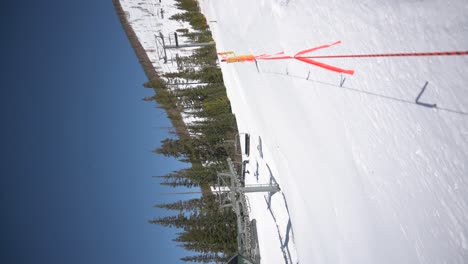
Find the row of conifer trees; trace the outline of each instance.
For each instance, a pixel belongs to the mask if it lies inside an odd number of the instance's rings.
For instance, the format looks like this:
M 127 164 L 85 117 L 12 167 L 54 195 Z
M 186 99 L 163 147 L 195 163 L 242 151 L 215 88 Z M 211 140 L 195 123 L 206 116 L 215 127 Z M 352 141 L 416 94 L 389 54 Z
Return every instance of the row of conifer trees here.
M 167 138 L 161 141 L 161 146 L 153 151 L 156 153 L 176 158 L 184 162 L 192 163 L 191 167 L 156 177 L 160 180 L 160 184 L 171 187 L 201 188 L 201 197 L 188 200 L 180 200 L 173 203 L 155 205 L 155 207 L 174 211 L 173 215 L 151 219 L 148 223 L 160 225 L 181 230 L 173 240 L 186 250 L 194 251 L 197 255 L 180 258 L 187 262 L 214 262 L 219 263 L 225 261 L 237 251 L 236 236 L 236 215 L 229 209 L 221 209 L 215 197 L 209 190 L 209 186 L 215 184 L 217 180 L 217 172 L 227 171 L 226 157 L 236 158 L 232 143 L 226 143 L 235 140 L 237 132 L 236 120 L 232 113 L 230 103 L 227 97 L 221 71 L 217 65 L 217 54 L 214 46 L 207 46 L 196 49 L 190 57 L 179 57 L 177 62 L 180 66 L 177 72 L 167 73 L 144 84 L 145 87 L 154 89 L 155 95 L 143 99 L 147 101 L 154 101 L 165 110 L 175 129 L 176 137 Z M 188 21 L 196 32 L 188 32 L 185 28 L 177 31 L 195 42 L 213 41 L 204 16 L 200 12 L 196 0 L 176 0 L 177 7 L 184 12 L 173 16 L 170 19 Z M 186 124 L 182 119 L 182 115 L 190 115 L 194 121 Z

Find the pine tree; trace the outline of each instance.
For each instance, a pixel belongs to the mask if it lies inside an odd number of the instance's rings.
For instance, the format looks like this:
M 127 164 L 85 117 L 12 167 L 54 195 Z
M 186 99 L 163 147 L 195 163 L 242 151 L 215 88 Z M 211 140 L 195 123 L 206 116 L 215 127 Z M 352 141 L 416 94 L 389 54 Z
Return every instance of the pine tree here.
M 155 219 L 147 221 L 152 224 L 159 224 L 166 227 L 174 227 L 181 228 L 186 225 L 187 220 L 188 220 L 183 213 L 180 213 L 176 216 L 170 216 L 162 217 Z
M 206 253 L 208 254 L 204 254 L 193 256 L 189 256 L 181 258 L 182 261 L 187 262 L 198 262 L 205 263 L 216 262 L 224 260 L 224 258 L 217 255 L 218 254 L 212 253 Z
M 185 200 L 187 201 L 180 200 L 173 203 L 161 204 L 156 205 L 153 207 L 156 207 L 169 210 L 186 211 L 200 211 L 203 205 L 203 199 L 201 198 L 193 198 L 195 199 Z

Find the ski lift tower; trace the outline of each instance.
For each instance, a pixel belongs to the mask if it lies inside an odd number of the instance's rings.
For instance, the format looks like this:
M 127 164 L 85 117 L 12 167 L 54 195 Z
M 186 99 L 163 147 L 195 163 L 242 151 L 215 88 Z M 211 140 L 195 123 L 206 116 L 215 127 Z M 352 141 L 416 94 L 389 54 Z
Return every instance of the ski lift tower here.
M 272 195 L 280 190 L 278 183 L 247 185 L 242 181 L 236 171 L 232 161 L 229 157 L 227 160 L 229 172 L 218 173 L 218 185 L 210 187 L 212 191 L 219 199 L 221 208 L 231 207 L 236 214 L 237 222 L 237 232 L 238 254 L 243 257 L 243 263 L 251 263 L 253 264 L 260 263 L 260 258 L 255 219 L 250 222 L 249 213 L 249 206 L 248 201 L 245 195 L 247 193 L 267 192 Z
M 160 38 L 162 46 L 163 52 L 164 53 L 160 55 L 163 55 L 164 63 L 168 63 L 167 54 L 167 49 L 175 49 L 193 47 L 215 46 L 215 41 L 200 43 L 188 43 L 180 44 L 179 41 L 177 32 L 174 32 L 174 44 L 172 44 L 171 40 L 171 36 L 170 34 L 168 39 L 170 43 L 166 43 L 165 39 L 162 33 L 163 32 L 159 32 L 159 35 L 155 35 L 156 41 L 156 43 L 160 42 L 156 39 Z

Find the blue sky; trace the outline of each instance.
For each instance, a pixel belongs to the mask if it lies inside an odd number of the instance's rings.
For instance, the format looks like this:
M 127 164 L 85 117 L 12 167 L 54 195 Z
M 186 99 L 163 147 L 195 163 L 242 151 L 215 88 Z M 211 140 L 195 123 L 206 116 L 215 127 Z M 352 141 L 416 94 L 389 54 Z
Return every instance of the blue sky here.
M 173 196 L 162 196 L 161 193 L 175 190 L 161 188 L 151 175 L 161 175 L 188 165 L 150 153 L 167 134 L 167 130 L 158 128 L 171 126 L 165 114 L 153 104 L 140 100 L 152 92 L 142 87 L 146 78 L 120 25 L 111 0 L 99 1 L 91 0 L 69 1 L 60 0 L 38 1 L 27 0 L 2 3 L 2 46 L 1 133 L 1 182 L 0 186 L 1 242 L 0 263 L 180 263 L 178 258 L 187 254 L 170 241 L 176 231 L 148 224 L 147 220 L 164 213 L 153 208 L 152 204 L 178 199 Z

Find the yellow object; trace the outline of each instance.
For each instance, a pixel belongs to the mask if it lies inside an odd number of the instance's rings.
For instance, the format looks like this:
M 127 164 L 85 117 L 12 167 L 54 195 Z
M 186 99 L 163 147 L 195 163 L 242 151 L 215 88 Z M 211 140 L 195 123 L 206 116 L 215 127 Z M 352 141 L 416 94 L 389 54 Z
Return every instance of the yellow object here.
M 236 54 L 232 51 L 227 51 L 223 52 L 219 52 L 218 55 L 227 55 Z
M 225 59 L 227 63 L 243 62 L 248 61 L 254 61 L 256 60 L 254 55 L 240 55 L 242 56 L 238 56 L 230 57 Z

